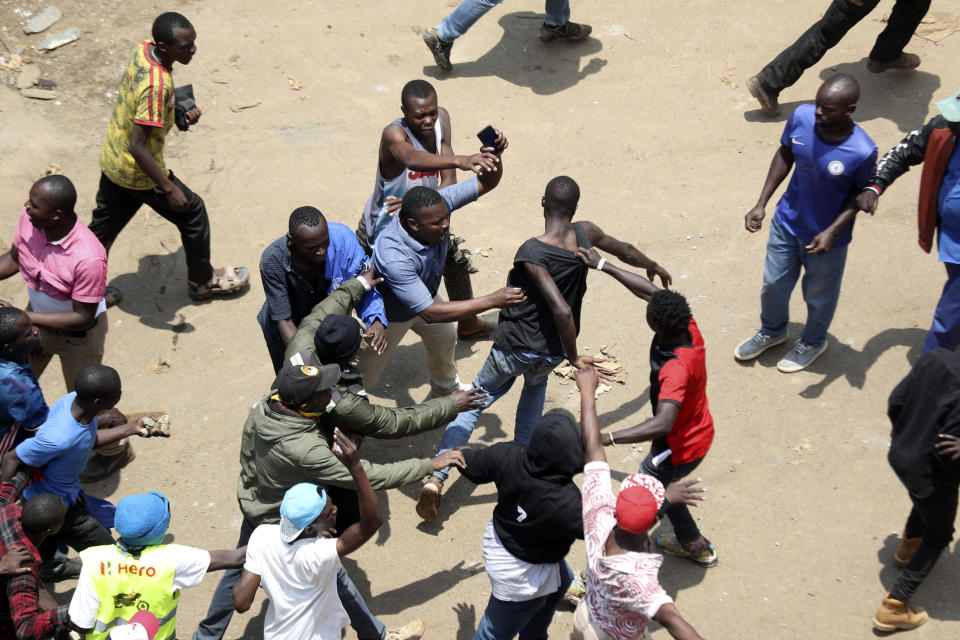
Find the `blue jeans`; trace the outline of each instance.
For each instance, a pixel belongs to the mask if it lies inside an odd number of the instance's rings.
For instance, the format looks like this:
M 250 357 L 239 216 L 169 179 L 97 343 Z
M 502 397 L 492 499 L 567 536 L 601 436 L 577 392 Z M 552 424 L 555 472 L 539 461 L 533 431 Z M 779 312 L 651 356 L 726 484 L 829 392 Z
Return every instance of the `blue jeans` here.
M 926 337 L 923 349 L 924 354 L 933 349 L 940 347 L 953 351 L 960 342 L 960 264 L 950 263 L 944 263 L 948 277 L 943 289 L 941 297 L 937 305 L 931 327 Z
M 490 394 L 484 407 L 460 413 L 446 428 L 438 448 L 438 454 L 467 444 L 481 413 L 509 391 L 517 377 L 524 376 L 524 382 L 516 412 L 515 427 L 515 441 L 524 444 L 528 443 L 534 429 L 542 416 L 549 373 L 565 358 L 526 351 L 511 351 L 494 344 L 488 357 L 472 385 Z M 439 480 L 447 480 L 449 467 L 433 473 Z
M 654 459 L 658 453 L 652 449 L 640 464 L 639 472 L 652 476 L 661 482 L 665 487 L 671 483 L 687 476 L 695 470 L 703 458 L 675 466 L 669 456 L 656 465 Z M 674 529 L 675 534 L 679 542 L 684 543 L 696 542 L 702 535 L 690 513 L 689 508 L 684 504 L 672 504 L 666 513 Z
M 192 636 L 192 640 L 222 640 L 234 612 L 232 590 L 242 573 L 242 568 L 226 569 L 217 586 L 208 609 L 207 615 L 199 624 L 197 630 Z M 386 633 L 386 626 L 371 614 L 361 596 L 341 565 L 337 575 L 337 591 L 342 605 L 346 611 L 359 640 L 384 640 Z M 237 544 L 238 548 L 247 544 L 255 527 L 244 519 Z
M 473 25 L 478 20 L 502 0 L 463 0 L 457 8 L 438 25 L 437 29 L 440 39 L 447 42 L 451 42 L 468 31 Z M 545 0 L 546 24 L 558 26 L 568 23 L 569 18 L 569 0 Z
M 764 332 L 778 337 L 786 332 L 789 319 L 789 300 L 803 267 L 802 293 L 808 309 L 807 321 L 801 335 L 802 340 L 814 347 L 822 346 L 837 306 L 848 245 L 834 246 L 827 254 L 818 255 L 808 254 L 805 249 L 805 243 L 790 233 L 774 218 L 771 224 L 764 269 L 761 297 L 761 325 Z
M 566 561 L 559 562 L 561 584 L 559 589 L 553 593 L 530 600 L 517 602 L 499 600 L 491 595 L 486 609 L 473 640 L 510 640 L 519 634 L 519 640 L 546 640 L 548 636 L 547 630 L 559 603 L 573 579 L 573 573 Z

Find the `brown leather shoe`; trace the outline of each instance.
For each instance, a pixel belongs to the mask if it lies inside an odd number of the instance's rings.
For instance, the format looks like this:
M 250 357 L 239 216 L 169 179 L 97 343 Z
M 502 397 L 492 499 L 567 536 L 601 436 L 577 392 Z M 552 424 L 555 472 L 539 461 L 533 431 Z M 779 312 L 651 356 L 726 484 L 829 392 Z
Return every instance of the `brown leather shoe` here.
M 880 62 L 870 59 L 868 60 L 867 69 L 873 73 L 881 73 L 890 70 L 912 70 L 920 66 L 921 60 L 918 55 L 910 53 L 902 53 L 900 57 L 895 60 L 888 62 Z
M 875 630 L 886 632 L 914 629 L 927 621 L 928 615 L 923 608 L 912 604 L 908 601 L 904 602 L 891 598 L 889 592 L 876 612 L 873 622 Z
M 110 456 L 106 456 L 99 453 L 94 453 L 88 460 L 86 466 L 78 478 L 83 482 L 91 482 L 103 479 L 126 466 L 135 459 L 135 454 L 132 446 L 128 442 L 121 453 Z
M 759 103 L 763 111 L 769 116 L 774 117 L 780 115 L 780 108 L 778 102 L 778 96 L 767 91 L 760 82 L 758 76 L 753 76 L 747 80 L 746 85 L 750 93 Z
M 901 537 L 899 544 L 894 555 L 894 562 L 897 567 L 903 568 L 907 566 L 923 539 L 922 537 L 910 538 Z
M 436 521 L 438 518 L 439 505 L 443 484 L 438 478 L 432 476 L 423 482 L 416 508 L 416 512 L 424 521 Z

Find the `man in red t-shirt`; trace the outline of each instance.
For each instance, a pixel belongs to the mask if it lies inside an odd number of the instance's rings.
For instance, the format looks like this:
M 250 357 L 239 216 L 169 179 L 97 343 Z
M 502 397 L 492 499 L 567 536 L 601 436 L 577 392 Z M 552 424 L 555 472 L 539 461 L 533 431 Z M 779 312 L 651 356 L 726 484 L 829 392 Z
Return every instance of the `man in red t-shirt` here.
M 641 276 L 619 268 L 605 261 L 593 249 L 579 249 L 578 254 L 587 265 L 610 274 L 634 294 L 649 302 L 645 319 L 655 334 L 650 351 L 650 398 L 654 416 L 638 425 L 604 435 L 602 439 L 605 446 L 653 440 L 651 450 L 641 464 L 640 472 L 656 477 L 665 486 L 692 473 L 708 452 L 714 436 L 714 427 L 706 394 L 705 344 L 684 296 L 669 290 L 661 290 Z M 717 565 L 717 554 L 713 544 L 701 534 L 686 505 L 672 505 L 667 512 L 675 532 L 658 536 L 655 543 L 665 553 L 687 558 L 704 568 Z

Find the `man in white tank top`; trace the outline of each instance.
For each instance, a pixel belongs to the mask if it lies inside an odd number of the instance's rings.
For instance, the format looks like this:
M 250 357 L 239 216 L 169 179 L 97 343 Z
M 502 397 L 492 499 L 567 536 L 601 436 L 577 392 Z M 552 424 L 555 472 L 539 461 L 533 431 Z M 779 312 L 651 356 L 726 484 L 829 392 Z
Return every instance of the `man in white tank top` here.
M 499 157 L 490 153 L 480 153 L 469 156 L 453 155 L 451 127 L 449 113 L 438 105 L 436 90 L 425 80 L 412 80 L 404 86 L 401 93 L 401 110 L 404 116 L 394 121 L 383 130 L 379 149 L 374 191 L 366 204 L 356 233 L 362 245 L 370 252 L 378 232 L 387 225 L 396 209 L 395 203 L 412 187 L 421 186 L 437 189 L 457 182 L 456 169 L 481 173 L 499 170 Z M 462 241 L 452 236 L 443 276 L 450 301 L 471 299 L 473 295 L 469 274 L 476 272 L 465 252 L 457 247 Z M 485 318 L 472 316 L 458 323 L 458 337 L 482 337 L 490 334 L 494 326 L 488 327 Z

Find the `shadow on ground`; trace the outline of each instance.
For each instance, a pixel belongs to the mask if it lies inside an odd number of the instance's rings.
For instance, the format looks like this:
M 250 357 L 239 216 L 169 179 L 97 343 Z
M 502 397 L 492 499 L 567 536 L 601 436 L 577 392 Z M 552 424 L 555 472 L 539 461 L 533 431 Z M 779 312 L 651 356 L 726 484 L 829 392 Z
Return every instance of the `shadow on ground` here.
M 604 59 L 594 56 L 583 66 L 580 59 L 600 52 L 604 45 L 592 36 L 581 42 L 557 42 L 545 44 L 538 40 L 538 29 L 545 15 L 526 11 L 505 14 L 498 22 L 503 29 L 501 40 L 488 52 L 474 61 L 458 61 L 456 42 L 451 55 L 454 69 L 448 75 L 432 63 L 424 68 L 424 75 L 436 79 L 496 76 L 513 85 L 530 88 L 537 95 L 551 95 L 572 87 L 586 77 L 599 72 L 608 62 Z

